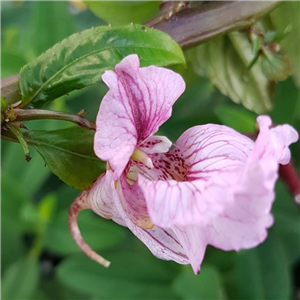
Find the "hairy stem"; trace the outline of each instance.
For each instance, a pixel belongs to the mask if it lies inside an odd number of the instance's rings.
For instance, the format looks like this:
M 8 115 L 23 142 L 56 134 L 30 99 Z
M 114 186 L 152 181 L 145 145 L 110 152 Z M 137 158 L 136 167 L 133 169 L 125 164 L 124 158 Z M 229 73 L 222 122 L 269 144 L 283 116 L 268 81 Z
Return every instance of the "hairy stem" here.
M 52 111 L 36 109 L 14 109 L 14 113 L 15 119 L 14 121 L 27 121 L 31 120 L 48 119 L 52 119 L 68 121 L 72 122 L 86 129 L 93 130 L 95 130 L 95 123 L 88 120 L 82 117 L 82 113 L 78 115 L 71 114 L 67 113 Z

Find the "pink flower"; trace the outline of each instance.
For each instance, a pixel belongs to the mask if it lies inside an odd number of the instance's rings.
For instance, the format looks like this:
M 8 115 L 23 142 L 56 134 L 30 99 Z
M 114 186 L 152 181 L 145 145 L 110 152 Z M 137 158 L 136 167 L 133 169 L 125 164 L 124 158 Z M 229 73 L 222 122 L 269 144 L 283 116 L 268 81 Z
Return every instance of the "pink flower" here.
M 73 237 L 82 250 L 88 255 L 105 266 L 109 263 L 89 248 L 80 235 L 76 220 L 79 210 L 88 208 L 104 218 L 111 219 L 121 225 L 128 227 L 150 250 L 158 258 L 175 261 L 181 264 L 191 264 L 195 273 L 199 272 L 207 244 L 225 250 L 239 250 L 254 247 L 265 240 L 268 228 L 272 225 L 271 207 L 275 197 L 274 186 L 278 176 L 278 164 L 288 164 L 290 157 L 289 145 L 298 140 L 298 134 L 290 125 L 272 127 L 271 119 L 267 116 L 257 117 L 260 132 L 255 142 L 232 129 L 225 126 L 210 124 L 193 127 L 184 132 L 174 145 L 165 137 L 153 135 L 158 129 L 171 115 L 172 106 L 185 89 L 185 83 L 179 75 L 167 69 L 152 66 L 140 68 L 137 55 L 130 55 L 122 60 L 113 71 L 107 71 L 103 76 L 103 81 L 108 85 L 109 89 L 100 106 L 96 122 L 97 126 L 94 144 L 94 151 L 99 158 L 107 162 L 107 171 L 75 200 L 70 210 L 70 226 Z

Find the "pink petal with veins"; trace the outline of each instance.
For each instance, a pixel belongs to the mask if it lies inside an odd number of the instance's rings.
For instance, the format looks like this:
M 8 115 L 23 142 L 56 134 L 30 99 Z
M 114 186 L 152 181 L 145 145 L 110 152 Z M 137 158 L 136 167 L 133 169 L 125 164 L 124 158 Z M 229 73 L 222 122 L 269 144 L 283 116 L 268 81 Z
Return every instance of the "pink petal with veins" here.
M 296 131 L 288 125 L 278 126 L 270 129 L 271 122 L 268 117 L 262 116 L 257 119 L 261 130 L 255 143 L 233 130 L 224 126 L 210 125 L 193 127 L 185 132 L 177 141 L 172 160 L 175 166 L 183 159 L 188 169 L 185 181 L 164 180 L 151 181 L 140 174 L 138 182 L 144 193 L 150 217 L 154 224 L 163 228 L 173 229 L 179 241 L 184 248 L 196 274 L 204 255 L 205 249 L 208 244 L 224 250 L 237 250 L 251 248 L 264 241 L 267 235 L 267 230 L 272 224 L 271 206 L 275 196 L 274 191 L 275 184 L 278 177 L 278 163 L 288 163 L 290 155 L 288 146 L 299 139 Z M 173 170 L 177 168 L 173 166 Z
M 223 212 L 216 218 L 213 221 L 208 228 L 210 238 L 209 243 L 224 250 L 236 250 L 254 247 L 263 241 L 267 235 L 267 228 L 271 227 L 273 223 L 273 218 L 271 214 L 271 207 L 276 195 L 274 191 L 276 181 L 278 178 L 278 172 L 279 164 L 285 164 L 289 162 L 290 158 L 290 151 L 288 148 L 290 144 L 296 142 L 298 138 L 297 132 L 290 126 L 286 124 L 270 128 L 272 121 L 268 116 L 261 116 L 256 119 L 260 128 L 260 132 L 254 145 L 253 150 L 248 159 L 244 167 L 243 172 L 236 182 L 236 184 L 232 183 L 233 190 L 233 202 L 225 207 Z
M 117 185 L 117 190 L 115 190 L 112 171 L 108 170 L 105 175 L 101 176 L 88 190 L 81 192 L 80 199 L 84 198 L 84 202 L 86 203 L 86 208 L 90 208 L 97 214 L 106 218 L 112 218 L 113 221 L 123 226 L 127 227 L 144 243 L 155 256 L 161 259 L 174 261 L 181 264 L 189 264 L 189 261 L 180 243 L 179 243 L 172 230 L 165 230 L 155 226 L 151 229 L 143 229 L 136 225 L 131 221 L 132 215 L 129 218 L 123 207 L 124 205 L 120 202 L 124 201 L 124 196 L 120 188 L 120 181 Z M 139 201 L 140 201 L 141 209 L 143 209 L 143 202 L 145 203 L 144 196 L 137 191 L 134 191 L 133 195 L 137 197 L 139 194 L 142 198 L 133 199 Z M 96 260 L 92 250 L 86 253 L 91 257 Z M 125 196 L 132 197 L 129 193 L 131 191 L 126 191 Z M 135 189 L 139 189 L 137 185 Z
M 122 206 L 120 202 L 116 202 L 115 204 L 119 214 L 124 220 L 128 228 L 148 247 L 152 254 L 161 259 L 166 260 L 172 260 L 180 264 L 188 264 L 190 263 L 181 244 L 172 230 L 164 229 L 155 226 L 151 229 L 146 230 L 139 227 L 132 223 L 124 211 Z
M 170 70 L 153 66 L 139 68 L 139 60 L 137 55 L 130 55 L 125 58 L 116 66 L 115 71 L 109 71 L 105 72 L 102 78 L 109 88 L 108 92 L 101 102 L 96 122 L 96 130 L 94 148 L 96 155 L 101 159 L 109 162 L 110 166 L 114 172 L 114 180 L 118 179 L 125 168 L 135 148 L 138 148 L 143 141 L 157 131 L 160 125 L 164 123 L 171 115 L 172 106 L 185 89 L 185 84 L 181 76 Z
M 183 226 L 185 227 L 175 226 L 173 229 L 176 236 L 181 244 L 185 250 L 189 259 L 189 263 L 190 263 L 195 274 L 199 274 L 200 270 L 200 266 L 203 260 L 207 246 L 207 242 L 206 233 L 203 226 L 199 225 L 191 225 L 189 226 Z
M 270 157 L 274 158 L 278 163 L 285 165 L 290 161 L 291 153 L 290 155 L 289 145 L 297 141 L 299 137 L 297 132 L 294 128 L 287 124 L 279 125 L 275 127 L 270 129 L 272 122 L 271 118 L 268 116 L 260 116 L 256 119 L 259 126 L 260 132 L 255 145 L 255 149 L 253 153 L 253 160 L 258 159 Z
M 150 219 L 148 213 L 144 196 L 142 191 L 136 182 L 132 184 L 128 184 L 126 178 L 123 174 L 118 181 L 117 190 L 120 201 L 127 218 L 128 218 L 137 226 L 144 229 L 150 229 L 154 226 Z
M 169 151 L 169 150 L 172 145 L 172 143 L 167 137 L 163 136 L 149 136 L 148 138 L 143 141 L 143 142 L 139 147 L 140 150 L 148 154 L 160 153 L 164 153 Z
M 114 187 L 113 174 L 111 170 L 107 170 L 105 174 L 101 176 L 86 190 L 82 192 L 85 198 L 85 202 L 88 203 L 90 208 L 97 214 L 102 217 L 107 219 L 111 219 L 115 222 L 119 224 L 124 226 L 125 223 L 118 213 L 115 206 L 115 202 L 118 201 L 118 196 Z
M 145 195 L 149 215 L 154 224 L 164 228 L 169 228 L 176 225 L 180 226 L 196 224 L 208 220 L 222 211 L 224 206 L 231 200 L 228 190 L 227 173 L 234 168 L 234 174 L 239 171 L 244 164 L 253 146 L 253 142 L 237 132 L 225 126 L 215 125 L 210 124 L 208 125 L 194 127 L 186 131 L 179 139 L 176 143 L 176 148 L 169 153 L 165 154 L 160 154 L 156 160 L 151 155 L 155 169 L 164 169 L 173 180 L 150 180 L 146 177 L 142 175 L 139 176 L 139 184 Z M 156 167 L 156 161 L 163 161 L 159 168 Z M 220 176 L 224 171 L 226 175 Z M 149 174 L 153 171 L 149 169 Z
M 229 202 L 229 197 L 227 194 L 227 186 L 225 181 L 222 182 L 216 175 L 213 181 L 206 182 L 202 180 L 198 180 L 191 182 L 178 182 L 174 180 L 162 181 L 152 181 L 148 180 L 142 176 L 139 176 L 138 183 L 144 193 L 150 218 L 154 224 L 163 228 L 173 228 L 173 226 L 182 226 L 198 224 L 200 222 L 204 222 L 220 213 L 225 205 L 224 202 Z

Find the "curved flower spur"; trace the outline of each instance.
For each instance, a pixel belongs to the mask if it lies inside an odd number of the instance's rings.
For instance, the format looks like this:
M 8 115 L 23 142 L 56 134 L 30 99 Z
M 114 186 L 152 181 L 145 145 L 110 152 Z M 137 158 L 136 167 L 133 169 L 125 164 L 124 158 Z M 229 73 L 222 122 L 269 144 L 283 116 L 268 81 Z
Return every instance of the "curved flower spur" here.
M 191 264 L 195 273 L 199 273 L 201 264 L 208 244 L 223 250 L 236 250 L 252 248 L 265 240 L 268 228 L 272 225 L 271 207 L 275 197 L 274 188 L 278 175 L 278 164 L 287 164 L 290 159 L 289 145 L 298 140 L 298 134 L 290 125 L 273 126 L 269 116 L 258 116 L 259 134 L 255 142 L 226 126 L 210 124 L 193 127 L 184 132 L 174 145 L 165 137 L 153 135 L 164 122 L 171 116 L 172 106 L 185 89 L 185 84 L 181 76 L 170 70 L 153 66 L 140 68 L 138 55 L 130 55 L 125 58 L 115 67 L 115 71 L 106 71 L 102 79 L 110 89 L 102 100 L 96 122 L 96 131 L 94 143 L 94 151 L 99 158 L 107 162 L 107 172 L 101 176 L 86 190 L 81 193 L 70 208 L 69 222 L 72 235 L 79 247 L 90 257 L 104 266 L 108 266 L 109 262 L 94 252 L 82 239 L 77 223 L 77 215 L 81 209 L 91 209 L 97 214 L 129 228 L 150 250 L 158 258 L 174 261 L 181 264 Z

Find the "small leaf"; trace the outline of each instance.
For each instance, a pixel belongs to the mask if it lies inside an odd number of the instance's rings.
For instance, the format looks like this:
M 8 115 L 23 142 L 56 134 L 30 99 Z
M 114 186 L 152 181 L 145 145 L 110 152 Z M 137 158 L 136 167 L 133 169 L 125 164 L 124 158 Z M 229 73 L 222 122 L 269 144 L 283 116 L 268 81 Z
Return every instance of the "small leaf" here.
M 267 78 L 274 81 L 282 81 L 286 79 L 290 74 L 290 63 L 288 59 L 284 54 L 280 53 L 274 53 L 266 47 L 265 46 L 263 54 L 264 52 L 264 54 L 261 58 L 261 62 L 263 71 Z
M 126 235 L 126 230 L 123 228 L 107 220 L 105 220 L 96 216 L 90 211 L 84 211 L 79 214 L 78 223 L 83 237 L 91 248 L 96 251 L 112 247 L 123 241 Z M 72 238 L 68 225 L 68 211 L 63 211 L 57 216 L 52 224 L 47 229 L 45 240 L 45 247 L 52 252 L 59 255 L 67 255 L 77 253 L 81 251 Z
M 229 97 L 236 103 L 240 103 L 249 109 L 258 113 L 264 113 L 272 108 L 273 83 L 268 80 L 264 74 L 259 59 L 249 70 L 248 68 L 253 60 L 254 56 L 250 42 L 245 33 L 234 32 L 229 34 L 229 38 L 225 36 L 218 37 L 196 49 L 196 55 L 198 62 L 194 67 L 196 72 L 201 76 L 207 76 L 220 91 L 225 95 Z
M 178 294 L 182 297 L 187 300 L 194 299 L 198 299 L 213 300 L 222 299 L 223 289 L 221 283 L 221 277 L 217 269 L 211 266 L 203 264 L 201 267 L 201 273 L 197 276 L 194 275 L 189 268 L 184 269 L 182 273 L 177 276 L 173 284 L 173 287 Z
M 124 25 L 132 23 L 143 23 L 148 20 L 155 16 L 159 11 L 159 1 L 84 1 L 88 6 L 89 9 L 97 16 L 104 20 L 108 23 L 112 25 Z
M 31 257 L 27 257 L 17 261 L 7 270 L 2 278 L 2 286 L 1 293 L 2 299 L 9 300 L 31 299 L 37 287 L 39 278 L 39 272 L 38 263 L 35 259 Z
M 20 86 L 23 99 L 22 107 L 30 103 L 36 107 L 40 107 L 53 100 L 76 89 L 81 89 L 94 83 L 101 80 L 101 76 L 104 71 L 111 69 L 126 56 L 133 53 L 139 54 L 141 66 L 155 65 L 164 66 L 175 64 L 184 64 L 185 60 L 182 52 L 177 43 L 166 34 L 160 31 L 150 29 L 144 26 L 136 25 L 128 25 L 130 26 L 112 28 L 107 26 L 103 26 L 86 30 L 73 35 L 59 43 L 23 68 L 20 73 Z
M 49 169 L 63 181 L 67 184 L 78 189 L 86 189 L 106 168 L 105 163 L 96 157 L 93 150 L 93 142 L 94 132 L 82 128 L 77 126 L 67 128 L 58 130 L 46 131 L 30 131 L 24 132 L 24 137 L 28 144 L 35 147 L 44 160 Z M 11 137 L 9 138 L 15 141 L 15 138 Z

